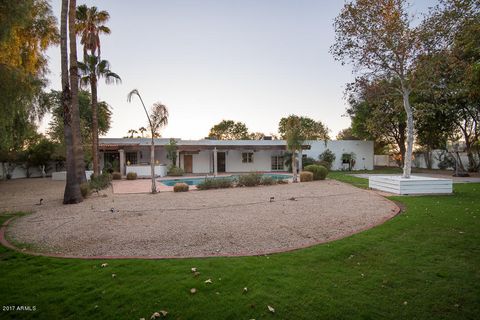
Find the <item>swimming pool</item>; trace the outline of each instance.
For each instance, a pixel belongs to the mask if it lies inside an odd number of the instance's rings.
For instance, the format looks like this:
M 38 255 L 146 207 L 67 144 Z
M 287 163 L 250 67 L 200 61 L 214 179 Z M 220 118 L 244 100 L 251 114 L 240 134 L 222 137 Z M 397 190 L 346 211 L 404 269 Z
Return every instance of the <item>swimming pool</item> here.
M 173 179 L 159 180 L 160 183 L 167 186 L 173 186 L 177 183 L 186 183 L 186 184 L 195 186 L 204 181 L 205 181 L 206 177 L 192 177 L 188 178 L 183 178 Z M 291 178 L 291 175 L 287 174 L 281 174 L 269 173 L 267 174 L 262 174 L 262 176 L 267 177 L 271 177 L 276 180 L 286 180 Z M 218 176 L 214 178 L 212 177 L 208 177 L 208 179 L 228 179 L 232 180 L 237 178 L 240 175 L 232 175 L 228 176 Z

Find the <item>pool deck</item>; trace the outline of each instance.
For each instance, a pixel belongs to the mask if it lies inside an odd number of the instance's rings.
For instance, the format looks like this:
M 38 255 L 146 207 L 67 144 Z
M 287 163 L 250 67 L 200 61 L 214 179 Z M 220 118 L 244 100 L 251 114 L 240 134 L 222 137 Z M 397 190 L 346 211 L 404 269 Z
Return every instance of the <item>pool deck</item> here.
M 121 180 L 112 180 L 113 192 L 115 194 L 134 194 L 151 193 L 151 179 L 145 178 L 146 179 L 128 180 L 123 179 Z M 170 176 L 165 177 L 156 179 L 156 184 L 157 192 L 173 191 L 173 186 L 168 186 L 161 183 L 161 181 L 167 180 L 188 179 L 209 178 L 213 178 L 213 175 L 198 174 L 196 175 L 194 174 L 190 175 L 186 176 L 178 176 L 174 177 Z M 214 176 L 216 177 L 229 177 L 233 175 L 249 174 L 247 173 L 224 173 Z M 290 173 L 286 172 L 258 172 L 264 174 L 268 174 L 291 175 Z M 190 185 L 188 190 L 197 190 L 196 186 Z

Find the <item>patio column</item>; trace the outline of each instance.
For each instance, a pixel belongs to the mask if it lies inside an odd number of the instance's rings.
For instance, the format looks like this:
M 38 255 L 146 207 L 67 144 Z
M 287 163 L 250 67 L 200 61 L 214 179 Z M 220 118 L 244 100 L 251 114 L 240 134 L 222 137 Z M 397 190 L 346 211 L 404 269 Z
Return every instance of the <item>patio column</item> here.
M 214 176 L 217 176 L 217 151 L 216 146 L 213 151 L 213 168 Z
M 123 175 L 121 176 L 125 175 L 125 153 L 123 149 L 120 149 L 119 152 L 120 173 Z
M 299 162 L 298 169 L 300 171 L 302 171 L 302 161 L 303 163 L 302 149 L 300 149 L 298 155 L 298 164 Z
M 180 167 L 180 153 L 177 149 L 176 154 L 176 163 L 174 164 L 176 167 Z

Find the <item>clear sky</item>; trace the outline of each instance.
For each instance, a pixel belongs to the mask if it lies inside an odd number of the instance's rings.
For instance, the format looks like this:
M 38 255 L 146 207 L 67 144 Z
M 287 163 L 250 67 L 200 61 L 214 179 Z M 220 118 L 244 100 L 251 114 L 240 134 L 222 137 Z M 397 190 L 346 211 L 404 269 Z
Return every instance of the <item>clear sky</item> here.
M 330 128 L 330 135 L 334 138 L 338 131 L 349 126 L 350 120 L 344 116 L 346 105 L 343 95 L 345 84 L 353 80 L 351 68 L 334 61 L 328 50 L 334 40 L 333 20 L 344 4 L 343 0 L 153 0 L 121 1 L 117 0 L 91 1 L 77 0 L 78 4 L 94 5 L 112 15 L 108 24 L 112 31 L 111 35 L 102 37 L 102 58 L 110 61 L 112 70 L 122 76 L 122 84 L 106 86 L 102 81 L 99 87 L 99 99 L 109 103 L 113 110 L 112 127 L 106 137 L 124 137 L 129 129 L 136 129 L 148 123 L 138 98 L 128 104 L 126 96 L 134 88 L 139 90 L 147 107 L 160 100 L 170 109 L 169 125 L 162 131 L 162 137 L 170 137 L 198 139 L 207 136 L 210 128 L 224 118 L 244 122 L 251 132 L 276 133 L 280 118 L 291 114 L 304 115 L 323 122 Z M 60 90 L 60 47 L 52 47 L 48 52 L 50 59 L 50 87 Z M 421 13 L 434 4 L 433 0 L 415 0 L 411 11 Z M 51 5 L 59 21 L 61 0 L 53 0 Z M 78 46 L 78 58 L 82 58 L 82 48 Z

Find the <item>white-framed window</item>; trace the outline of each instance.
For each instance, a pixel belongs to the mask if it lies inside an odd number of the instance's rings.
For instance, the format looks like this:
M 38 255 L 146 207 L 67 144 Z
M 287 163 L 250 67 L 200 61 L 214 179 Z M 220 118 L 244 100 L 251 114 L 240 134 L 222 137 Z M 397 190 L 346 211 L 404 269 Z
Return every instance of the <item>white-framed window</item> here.
M 283 171 L 284 169 L 284 157 L 280 155 L 275 155 L 271 157 L 271 170 L 274 171 Z
M 253 163 L 253 152 L 243 152 L 242 155 L 242 163 Z

